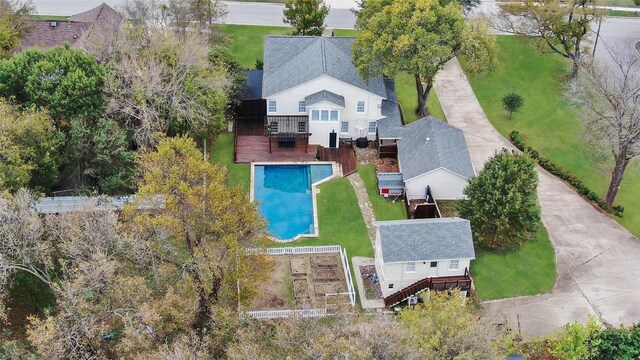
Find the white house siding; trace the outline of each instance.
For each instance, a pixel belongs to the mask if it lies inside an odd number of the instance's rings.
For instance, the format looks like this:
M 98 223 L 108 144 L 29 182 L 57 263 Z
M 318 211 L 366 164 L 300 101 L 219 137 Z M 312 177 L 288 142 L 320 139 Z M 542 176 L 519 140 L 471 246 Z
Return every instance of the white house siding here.
M 371 140 L 375 140 L 375 133 L 368 134 L 368 123 L 376 121 L 381 117 L 381 103 L 383 98 L 346 83 L 325 75 L 266 98 L 267 102 L 274 99 L 277 103 L 277 112 L 267 112 L 267 115 L 310 115 L 310 109 L 339 109 L 339 122 L 333 122 L 310 122 L 310 130 L 312 134 L 308 143 L 325 146 L 329 145 L 329 133 L 334 129 L 339 137 L 348 137 L 357 138 L 362 133 Z M 306 114 L 298 112 L 298 104 L 307 96 L 322 90 L 326 90 L 345 97 L 345 108 L 327 102 L 323 102 L 308 106 Z M 341 121 L 349 121 L 349 133 L 340 133 Z M 357 102 L 365 100 L 365 113 L 357 113 Z
M 449 270 L 451 259 L 431 260 L 415 261 L 415 272 L 409 273 L 406 272 L 407 266 L 407 262 L 395 263 L 385 263 L 382 255 L 379 232 L 376 232 L 375 253 L 375 260 L 376 272 L 378 276 L 383 296 L 386 297 L 420 280 L 430 277 L 461 276 L 465 274 L 465 268 L 469 269 L 471 259 L 457 259 L 459 262 L 457 270 Z M 435 268 L 430 267 L 432 261 L 437 261 L 439 265 Z M 393 289 L 389 289 L 389 284 L 393 284 Z
M 414 199 L 423 199 L 425 195 L 425 188 L 429 185 L 433 197 L 437 200 L 454 200 L 464 198 L 463 191 L 468 184 L 468 180 L 462 176 L 454 173 L 443 168 L 440 168 L 409 180 L 405 179 L 406 193 L 409 200 Z

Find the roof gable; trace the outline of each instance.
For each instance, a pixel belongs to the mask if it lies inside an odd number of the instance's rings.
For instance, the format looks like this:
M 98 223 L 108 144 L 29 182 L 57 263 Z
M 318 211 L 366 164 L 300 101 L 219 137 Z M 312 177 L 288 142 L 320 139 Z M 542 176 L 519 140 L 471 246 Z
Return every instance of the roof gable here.
M 354 38 L 322 37 L 294 36 L 266 36 L 264 44 L 264 67 L 263 96 L 268 97 L 306 82 L 322 75 L 326 75 L 379 96 L 386 98 L 386 92 L 382 77 L 371 79 L 367 82 L 362 79 L 351 62 L 352 60 L 351 50 Z
M 323 90 L 310 95 L 305 97 L 305 105 L 310 106 L 321 102 L 326 101 L 341 107 L 345 107 L 345 100 L 343 96 L 334 93 L 326 90 Z
M 467 147 L 463 131 L 447 123 L 429 116 L 418 120 L 404 127 L 402 139 L 398 141 L 398 157 L 402 169 L 403 177 L 406 181 L 439 168 L 443 168 L 467 178 L 474 177 L 475 173 Z
M 423 261 L 457 259 L 474 259 L 475 255 L 470 224 L 468 220 L 457 218 L 439 218 L 435 219 L 404 220 L 394 221 L 384 221 L 374 222 L 379 231 L 382 256 L 385 263 L 413 261 Z

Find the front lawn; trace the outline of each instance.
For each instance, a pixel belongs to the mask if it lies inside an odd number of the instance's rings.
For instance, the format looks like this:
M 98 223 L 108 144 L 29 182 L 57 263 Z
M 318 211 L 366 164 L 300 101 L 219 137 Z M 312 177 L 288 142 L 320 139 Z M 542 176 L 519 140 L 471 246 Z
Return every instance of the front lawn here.
M 493 73 L 469 76 L 470 83 L 479 101 L 492 124 L 502 135 L 507 136 L 513 130 L 518 130 L 527 144 L 536 148 L 554 162 L 570 171 L 603 198 L 606 193 L 612 167 L 609 151 L 598 153 L 585 142 L 577 111 L 565 101 L 564 90 L 570 63 L 559 55 L 543 54 L 535 47 L 514 36 L 498 36 L 499 64 Z M 628 166 L 615 204 L 625 206 L 624 217 L 615 219 L 637 236 L 640 236 L 640 169 L 636 166 Z M 511 121 L 501 106 L 501 98 L 512 90 L 523 96 L 524 102 L 521 112 L 514 114 Z
M 404 201 L 402 198 L 398 199 L 395 203 L 388 199 L 381 197 L 377 186 L 376 171 L 375 167 L 372 165 L 358 165 L 358 172 L 364 183 L 370 200 L 372 204 L 376 220 L 384 221 L 385 220 L 403 220 L 407 219 L 406 209 Z
M 550 291 L 555 283 L 556 273 L 555 254 L 544 227 L 541 223 L 536 238 L 525 243 L 517 251 L 503 252 L 492 252 L 481 250 L 476 251 L 476 258 L 471 265 L 471 273 L 475 284 L 477 296 L 483 300 L 491 300 L 519 296 L 534 295 Z

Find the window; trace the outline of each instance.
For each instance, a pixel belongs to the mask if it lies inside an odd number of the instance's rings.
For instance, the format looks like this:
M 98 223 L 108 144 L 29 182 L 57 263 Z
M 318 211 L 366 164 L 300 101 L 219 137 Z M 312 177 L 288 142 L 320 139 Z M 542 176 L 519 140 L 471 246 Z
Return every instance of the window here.
M 356 108 L 357 113 L 364 113 L 365 111 L 365 101 L 357 101 L 357 110 Z
M 457 270 L 459 266 L 459 260 L 451 260 L 449 270 Z
M 406 266 L 406 272 L 409 273 L 414 273 L 415 271 L 416 263 L 414 262 L 408 262 Z
M 268 112 L 273 113 L 273 112 L 277 112 L 277 102 L 274 100 L 269 100 L 268 103 Z
M 388 287 L 388 289 L 393 289 L 394 284 L 389 284 Z
M 437 261 L 433 261 L 431 262 L 430 263 L 430 268 L 437 268 L 438 264 L 438 262 Z
M 298 108 L 298 112 L 302 113 L 306 113 L 306 106 L 305 101 L 299 101 Z
M 349 131 L 349 122 L 341 122 L 341 126 L 340 131 L 342 133 L 348 133 Z
M 339 120 L 339 111 L 337 110 L 327 110 L 321 109 L 319 110 L 311 110 L 311 121 L 316 121 L 329 122 L 327 121 L 338 122 Z
M 320 119 L 322 121 L 328 121 L 329 119 L 329 111 L 327 110 L 321 110 L 320 113 L 321 114 Z
M 375 134 L 376 132 L 377 126 L 377 122 L 373 121 L 375 122 L 369 122 L 368 131 L 369 134 Z

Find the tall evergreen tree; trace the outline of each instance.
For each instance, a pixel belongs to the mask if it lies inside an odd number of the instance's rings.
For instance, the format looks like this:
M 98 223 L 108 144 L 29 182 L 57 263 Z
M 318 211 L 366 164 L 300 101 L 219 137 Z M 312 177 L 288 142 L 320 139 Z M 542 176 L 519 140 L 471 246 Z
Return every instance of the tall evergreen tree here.
M 287 0 L 285 4 L 284 15 L 283 21 L 291 25 L 294 29 L 291 35 L 321 36 L 325 28 L 324 21 L 329 11 L 329 7 L 324 4 L 322 0 Z

